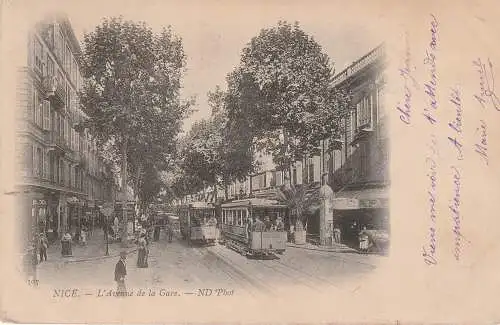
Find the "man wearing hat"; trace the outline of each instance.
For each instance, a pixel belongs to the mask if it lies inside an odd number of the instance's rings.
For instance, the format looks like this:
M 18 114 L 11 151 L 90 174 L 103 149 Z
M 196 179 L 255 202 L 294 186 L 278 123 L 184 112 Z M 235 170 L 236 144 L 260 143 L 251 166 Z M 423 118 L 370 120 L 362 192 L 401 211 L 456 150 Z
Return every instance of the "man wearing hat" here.
M 126 291 L 125 279 L 126 273 L 127 275 L 126 268 L 126 260 L 127 252 L 123 251 L 120 254 L 120 258 L 115 267 L 115 280 L 117 283 L 117 294 L 120 295 L 124 295 Z

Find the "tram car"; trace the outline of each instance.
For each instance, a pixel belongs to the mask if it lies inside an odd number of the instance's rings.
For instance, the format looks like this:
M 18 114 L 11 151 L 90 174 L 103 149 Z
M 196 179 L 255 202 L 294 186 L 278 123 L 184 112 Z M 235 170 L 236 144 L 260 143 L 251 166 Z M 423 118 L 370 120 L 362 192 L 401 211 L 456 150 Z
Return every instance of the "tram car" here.
M 240 253 L 249 257 L 268 257 L 273 258 L 276 253 L 281 254 L 285 252 L 287 239 L 287 233 L 284 229 L 283 225 L 287 212 L 287 206 L 279 203 L 273 200 L 254 198 L 237 200 L 227 203 L 221 205 L 222 213 L 222 220 L 221 233 L 226 246 Z
M 215 212 L 215 208 L 213 204 L 205 202 L 193 202 L 179 207 L 177 213 L 179 217 L 179 223 L 181 235 L 183 239 L 188 240 L 189 245 L 195 244 L 204 244 L 213 245 L 216 243 L 217 237 Z

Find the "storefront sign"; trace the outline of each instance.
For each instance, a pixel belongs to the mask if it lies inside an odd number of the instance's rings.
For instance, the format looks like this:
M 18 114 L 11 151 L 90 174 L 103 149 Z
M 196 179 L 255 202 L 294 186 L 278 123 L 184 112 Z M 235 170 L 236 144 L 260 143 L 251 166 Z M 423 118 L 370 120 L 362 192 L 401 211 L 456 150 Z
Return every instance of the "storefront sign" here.
M 369 209 L 380 208 L 387 208 L 388 206 L 388 200 L 386 199 L 360 199 L 359 202 L 359 208 L 365 208 Z
M 357 199 L 349 198 L 334 198 L 333 201 L 333 209 L 338 210 L 344 210 L 359 209 L 359 202 Z

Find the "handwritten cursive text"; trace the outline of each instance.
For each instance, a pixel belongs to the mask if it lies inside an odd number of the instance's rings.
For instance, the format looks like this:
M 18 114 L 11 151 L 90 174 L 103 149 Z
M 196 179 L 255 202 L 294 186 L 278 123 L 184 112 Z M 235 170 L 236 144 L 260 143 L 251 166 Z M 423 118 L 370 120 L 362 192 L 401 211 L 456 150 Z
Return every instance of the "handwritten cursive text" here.
M 493 69 L 493 65 L 488 57 L 487 61 L 487 65 L 479 58 L 473 61 L 473 65 L 476 69 L 479 74 L 480 82 L 479 80 L 480 87 L 480 91 L 479 95 L 475 93 L 474 98 L 485 108 L 488 101 L 497 111 L 500 111 L 500 100 L 495 93 L 495 82 Z
M 484 162 L 488 165 L 488 150 L 487 129 L 487 125 L 485 121 L 484 120 L 480 120 L 480 125 L 476 130 L 476 134 L 480 138 L 476 142 L 474 146 L 475 148 L 475 152 L 482 158 Z
M 460 190 L 461 192 L 461 177 L 459 169 L 455 166 L 451 166 L 453 173 L 453 197 L 449 206 L 450 211 L 451 209 L 453 227 L 452 228 L 454 236 L 454 256 L 457 261 L 460 259 L 461 249 L 461 236 L 462 238 L 461 229 L 461 217 L 460 213 L 461 197 Z
M 429 80 L 424 83 L 424 88 L 427 95 L 428 105 L 424 109 L 423 115 L 431 124 L 435 124 L 437 120 L 435 113 L 438 107 L 438 103 L 436 94 L 436 90 L 438 85 L 438 78 L 436 64 L 436 53 L 438 49 L 438 22 L 435 16 L 431 14 L 431 40 L 428 48 L 426 51 L 426 56 L 424 59 L 424 64 L 428 66 L 429 72 Z

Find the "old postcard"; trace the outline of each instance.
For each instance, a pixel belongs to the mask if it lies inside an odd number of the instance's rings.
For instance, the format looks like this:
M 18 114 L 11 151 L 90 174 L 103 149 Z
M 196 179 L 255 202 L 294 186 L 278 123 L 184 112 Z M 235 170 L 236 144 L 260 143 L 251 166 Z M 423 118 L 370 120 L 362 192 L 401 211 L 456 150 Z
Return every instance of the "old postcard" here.
M 419 2 L 375 1 L 88 1 L 3 1 L 2 6 L 2 85 L 1 188 L 2 254 L 1 309 L 4 322 L 57 323 L 416 323 L 491 323 L 500 321 L 500 269 L 499 220 L 495 205 L 500 196 L 500 100 L 496 82 L 500 82 L 499 7 L 492 1 Z

